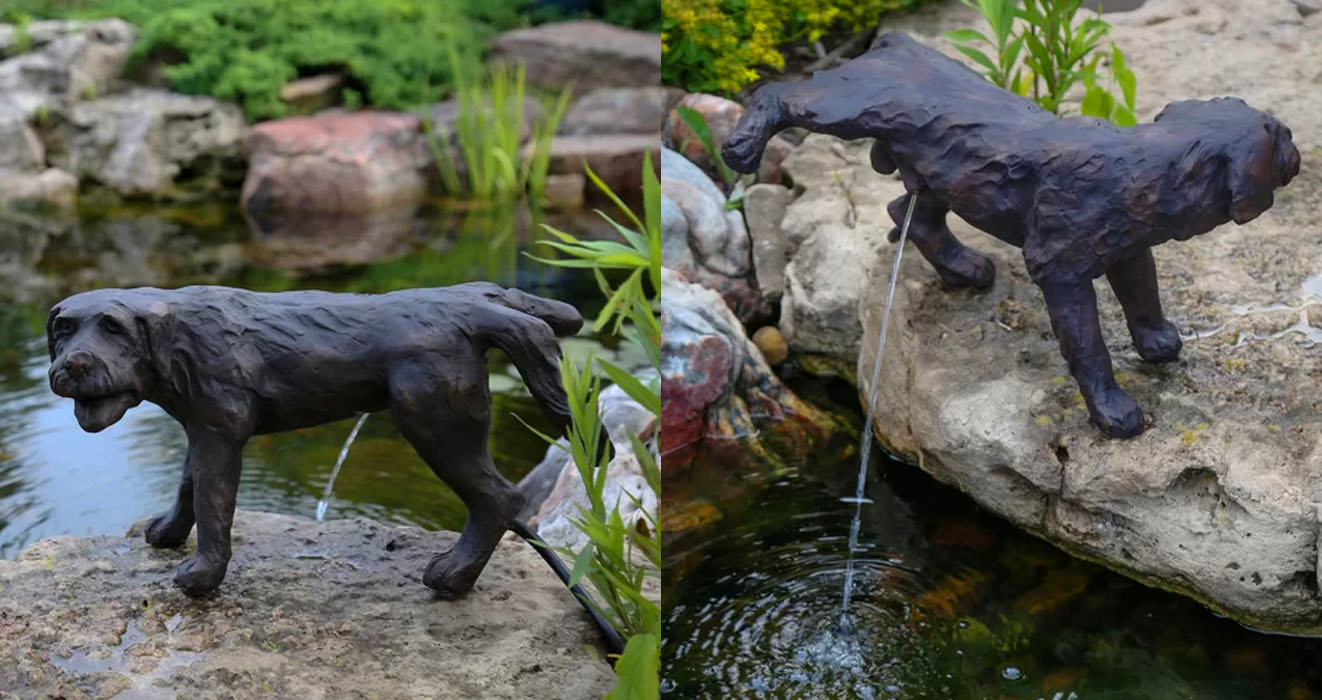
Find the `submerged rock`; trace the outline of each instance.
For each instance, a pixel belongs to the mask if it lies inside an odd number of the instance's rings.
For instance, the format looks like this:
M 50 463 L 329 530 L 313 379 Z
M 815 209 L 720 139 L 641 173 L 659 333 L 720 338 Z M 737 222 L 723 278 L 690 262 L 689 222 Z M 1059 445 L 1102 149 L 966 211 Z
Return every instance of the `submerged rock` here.
M 715 461 L 735 471 L 747 463 L 800 459 L 838 428 L 833 417 L 801 400 L 775 375 L 757 347 L 745 335 L 742 324 L 715 291 L 690 282 L 668 268 L 663 268 L 661 321 L 663 339 L 661 452 L 667 478 L 683 473 L 699 450 L 715 453 L 720 458 Z
M 419 579 L 430 557 L 454 544 L 457 534 L 383 525 L 364 518 L 319 522 L 279 515 L 240 511 L 235 518 L 235 553 L 227 582 L 215 598 L 198 601 L 187 598 L 169 582 L 185 552 L 152 549 L 139 537 L 58 537 L 38 542 L 13 561 L 0 560 L 0 687 L 19 696 L 108 697 L 112 695 L 210 697 L 220 688 L 225 696 L 435 698 L 580 698 L 604 696 L 615 680 L 604 658 L 593 654 L 597 634 L 578 604 L 528 545 L 507 541 L 500 546 L 471 594 L 459 601 L 437 601 Z
M 1318 585 L 1322 467 L 1322 263 L 1316 242 L 1322 201 L 1322 174 L 1306 165 L 1322 151 L 1322 103 L 1308 73 L 1280 69 L 1280 65 L 1322 66 L 1322 14 L 1304 18 L 1287 2 L 1204 3 L 1150 0 L 1141 9 L 1111 17 L 1114 36 L 1140 80 L 1140 114 L 1150 116 L 1169 100 L 1236 94 L 1289 125 L 1306 164 L 1296 182 L 1276 193 L 1275 207 L 1245 226 L 1228 225 L 1186 243 L 1172 242 L 1154 249 L 1165 310 L 1186 337 L 1180 361 L 1170 365 L 1143 364 L 1133 350 L 1118 305 L 1104 283 L 1097 284 L 1103 328 L 1121 384 L 1142 406 L 1152 422 L 1146 433 L 1132 440 L 1105 439 L 1093 426 L 1059 352 L 1040 292 L 1027 278 L 1020 252 L 950 217 L 951 228 L 962 241 L 992 257 L 998 270 L 995 287 L 983 294 L 945 288 L 915 250 L 906 256 L 892 316 L 878 401 L 873 408 L 878 439 L 1000 515 L 1067 550 L 1152 585 L 1189 595 L 1248 625 L 1275 631 L 1322 634 L 1322 597 Z M 861 304 L 860 395 L 867 396 L 893 246 L 869 254 Z M 880 232 L 891 225 L 879 209 L 889 198 L 879 197 L 853 228 Z M 850 162 L 845 178 L 876 178 L 865 162 Z M 815 236 L 842 226 L 825 213 Z M 809 183 L 806 199 L 829 185 Z M 901 20 L 915 24 L 927 13 Z

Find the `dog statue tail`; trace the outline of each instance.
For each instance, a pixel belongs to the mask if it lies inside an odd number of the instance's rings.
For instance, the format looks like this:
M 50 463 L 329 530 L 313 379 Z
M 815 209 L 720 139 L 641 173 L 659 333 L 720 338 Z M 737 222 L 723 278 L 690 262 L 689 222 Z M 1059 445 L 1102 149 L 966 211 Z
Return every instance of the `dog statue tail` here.
M 557 338 L 574 334 L 581 328 L 584 322 L 579 312 L 570 304 L 536 296 L 514 289 L 501 289 L 498 294 L 489 295 L 490 301 L 527 315 L 527 322 L 506 323 L 485 332 L 485 339 L 509 356 L 540 407 L 561 432 L 569 426 L 570 414 L 558 364 L 561 353 Z

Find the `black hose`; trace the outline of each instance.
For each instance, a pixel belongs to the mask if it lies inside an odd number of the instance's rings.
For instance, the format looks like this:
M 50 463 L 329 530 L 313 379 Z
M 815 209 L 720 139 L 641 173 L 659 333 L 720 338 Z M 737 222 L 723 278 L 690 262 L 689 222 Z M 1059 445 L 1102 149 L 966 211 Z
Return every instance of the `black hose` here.
M 548 564 L 560 579 L 570 590 L 591 618 L 601 635 L 608 654 L 617 657 L 624 652 L 625 643 L 622 637 L 598 611 L 590 596 L 579 584 L 569 586 L 571 572 L 554 552 L 541 542 L 529 526 L 518 520 L 512 520 L 510 529 L 530 544 Z M 612 666 L 615 660 L 609 656 Z

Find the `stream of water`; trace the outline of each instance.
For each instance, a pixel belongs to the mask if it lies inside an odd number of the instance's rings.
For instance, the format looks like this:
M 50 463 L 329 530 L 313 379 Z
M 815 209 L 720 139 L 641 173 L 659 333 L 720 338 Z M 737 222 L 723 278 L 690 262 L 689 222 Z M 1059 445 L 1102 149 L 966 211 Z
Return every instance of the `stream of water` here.
M 865 408 L 865 421 L 861 443 L 858 475 L 854 497 L 841 499 L 854 504 L 854 515 L 851 522 L 841 608 L 838 626 L 839 634 L 848 635 L 851 629 L 850 609 L 854 575 L 854 556 L 859 550 L 859 536 L 862 507 L 867 500 L 864 495 L 869 460 L 871 455 L 873 412 L 877 400 L 879 383 L 890 315 L 905 244 L 917 198 L 916 193 L 911 193 L 902 225 L 888 285 L 887 297 L 884 305 L 874 366 L 871 378 L 868 404 Z
M 322 497 L 317 506 L 316 513 L 316 521 L 323 521 L 327 512 L 332 495 L 335 481 L 349 453 L 351 447 L 363 425 L 370 414 L 364 413 L 359 418 L 348 435 L 338 455 L 326 484 Z

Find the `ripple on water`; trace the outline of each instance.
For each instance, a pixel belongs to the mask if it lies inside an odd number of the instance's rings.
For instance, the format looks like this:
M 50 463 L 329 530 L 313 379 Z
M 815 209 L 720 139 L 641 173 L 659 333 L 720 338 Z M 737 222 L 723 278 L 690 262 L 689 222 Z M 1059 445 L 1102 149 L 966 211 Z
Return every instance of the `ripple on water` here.
M 873 698 L 892 695 L 901 688 L 900 658 L 912 662 L 907 602 L 923 587 L 915 575 L 885 556 L 855 557 L 854 599 L 847 620 L 842 624 L 840 593 L 845 574 L 847 543 L 842 535 L 825 535 L 803 542 L 775 545 L 749 540 L 750 557 L 735 571 L 716 578 L 712 584 L 721 593 L 708 598 L 699 608 L 671 618 L 683 620 L 681 630 L 667 630 L 678 641 L 677 656 L 704 660 L 698 672 L 722 688 L 795 696 L 809 688 L 813 696 Z

